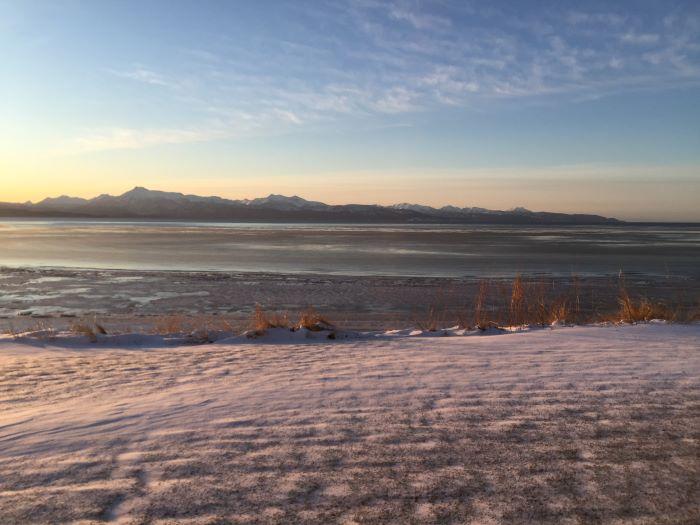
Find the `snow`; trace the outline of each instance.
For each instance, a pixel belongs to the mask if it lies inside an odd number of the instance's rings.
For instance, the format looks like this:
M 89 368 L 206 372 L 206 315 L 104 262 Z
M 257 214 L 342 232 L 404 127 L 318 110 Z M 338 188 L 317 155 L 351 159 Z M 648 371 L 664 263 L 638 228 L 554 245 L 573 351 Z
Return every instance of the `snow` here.
M 697 500 L 700 406 L 700 325 L 652 325 L 567 327 L 481 334 L 450 329 L 443 332 L 395 331 L 390 333 L 352 334 L 330 341 L 327 333 L 278 330 L 260 338 L 228 337 L 214 344 L 193 345 L 182 339 L 132 335 L 102 337 L 94 344 L 75 337 L 0 339 L 0 523 L 555 523 L 614 522 L 618 523 L 697 522 L 700 516 Z

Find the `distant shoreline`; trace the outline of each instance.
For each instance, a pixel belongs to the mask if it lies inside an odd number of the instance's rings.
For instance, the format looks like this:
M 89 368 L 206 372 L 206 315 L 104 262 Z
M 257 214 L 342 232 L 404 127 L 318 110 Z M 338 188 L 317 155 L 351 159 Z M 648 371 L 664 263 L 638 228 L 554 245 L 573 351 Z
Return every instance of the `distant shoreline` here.
M 186 195 L 178 192 L 156 191 L 141 187 L 136 187 L 122 194 L 114 196 L 105 194 L 89 199 L 66 196 L 50 197 L 36 203 L 0 203 L 0 215 L 36 217 L 60 216 L 86 218 L 112 218 L 190 220 L 263 221 L 355 223 L 411 223 L 430 224 L 434 223 L 477 224 L 483 223 L 508 224 L 617 224 L 621 222 L 617 219 L 588 213 L 566 213 L 529 210 L 521 207 L 503 210 L 447 205 L 438 208 L 419 204 L 403 203 L 391 205 L 365 204 L 328 204 L 299 197 L 271 194 L 263 198 L 233 200 L 215 196 Z
M 429 222 L 401 222 L 347 221 L 343 220 L 331 221 L 307 220 L 290 220 L 272 219 L 268 220 L 238 219 L 225 220 L 221 219 L 189 219 L 181 218 L 88 216 L 66 215 L 59 214 L 33 215 L 4 215 L 0 212 L 0 221 L 36 221 L 49 220 L 72 221 L 94 221 L 136 223 L 196 223 L 219 224 L 272 224 L 305 225 L 314 224 L 321 225 L 330 224 L 335 225 L 342 224 L 347 225 L 408 226 L 412 225 L 431 226 L 473 226 L 477 225 L 492 226 L 553 227 L 580 227 L 593 226 L 611 228 L 617 228 L 633 226 L 646 227 L 700 227 L 700 222 L 633 221 L 620 220 L 616 223 L 568 223 L 564 222 L 540 223 L 494 222 L 447 222 L 443 221 Z

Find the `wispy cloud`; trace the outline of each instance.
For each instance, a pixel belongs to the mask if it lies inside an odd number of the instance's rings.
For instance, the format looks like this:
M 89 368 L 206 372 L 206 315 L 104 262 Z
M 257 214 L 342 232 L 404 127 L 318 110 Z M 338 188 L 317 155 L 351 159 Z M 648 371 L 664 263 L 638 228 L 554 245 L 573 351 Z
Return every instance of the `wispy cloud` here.
M 201 142 L 224 138 L 229 136 L 229 131 L 219 128 L 185 129 L 145 129 L 123 128 L 107 128 L 109 129 L 88 130 L 84 135 L 67 141 L 57 148 L 56 153 L 68 155 L 106 151 L 110 150 L 139 149 L 163 145 Z
M 450 19 L 444 17 L 421 13 L 396 5 L 389 4 L 388 14 L 391 19 L 406 22 L 413 26 L 415 29 L 424 30 L 444 30 L 452 26 Z
M 178 83 L 169 79 L 162 75 L 152 70 L 137 67 L 129 70 L 116 70 L 110 69 L 106 70 L 111 74 L 123 78 L 151 85 L 169 87 L 178 87 Z
M 279 116 L 279 118 L 288 123 L 297 125 L 301 125 L 304 121 L 297 114 L 292 111 L 281 109 L 275 109 L 275 114 Z
M 571 25 L 592 25 L 619 26 L 625 22 L 626 17 L 627 16 L 609 12 L 594 12 L 570 11 L 564 14 L 564 20 Z
M 611 6 L 610 10 L 555 10 L 533 13 L 524 8 L 478 7 L 460 3 L 380 2 L 373 0 L 356 0 L 311 7 L 293 2 L 284 14 L 294 31 L 279 37 L 273 32 L 257 34 L 253 40 L 218 38 L 215 45 L 180 51 L 172 61 L 158 67 L 141 64 L 107 70 L 125 82 L 136 82 L 164 90 L 163 98 L 192 114 L 192 122 L 216 122 L 215 126 L 172 127 L 138 131 L 136 126 L 117 126 L 107 132 L 97 131 L 74 141 L 78 150 L 89 151 L 197 141 L 299 128 L 348 117 L 388 119 L 447 106 L 464 108 L 509 98 L 571 101 L 640 89 L 660 89 L 700 82 L 700 15 L 691 9 L 658 7 L 651 15 Z
M 657 43 L 660 39 L 660 35 L 653 33 L 642 33 L 626 32 L 621 37 L 622 42 L 634 44 L 653 44 Z

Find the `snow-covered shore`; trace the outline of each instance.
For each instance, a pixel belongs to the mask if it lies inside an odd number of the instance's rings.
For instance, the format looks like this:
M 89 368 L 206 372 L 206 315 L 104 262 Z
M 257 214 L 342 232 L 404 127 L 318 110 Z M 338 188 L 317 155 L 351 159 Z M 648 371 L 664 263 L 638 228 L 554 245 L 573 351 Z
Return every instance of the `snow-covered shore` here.
M 164 345 L 162 340 L 110 340 L 92 344 L 27 343 L 6 337 L 0 340 L 0 523 L 132 522 L 137 523 L 625 523 L 692 522 L 700 518 L 697 496 L 700 466 L 700 325 L 653 325 L 559 328 L 482 337 L 413 337 L 403 333 L 374 337 L 264 341 L 232 339 L 209 345 Z

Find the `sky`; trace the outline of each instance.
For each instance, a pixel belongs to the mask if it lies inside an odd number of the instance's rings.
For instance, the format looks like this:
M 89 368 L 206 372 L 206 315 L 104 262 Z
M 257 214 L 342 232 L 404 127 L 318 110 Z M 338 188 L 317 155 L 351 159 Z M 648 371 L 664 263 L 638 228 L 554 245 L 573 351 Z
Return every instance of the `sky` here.
M 89 197 L 104 193 L 119 194 L 137 185 L 155 189 L 242 199 L 280 193 L 333 203 L 416 203 L 594 213 L 634 220 L 700 221 L 700 1 L 545 2 L 395 1 L 354 0 L 340 1 L 136 1 L 0 0 L 0 201 L 34 201 L 62 194 Z

